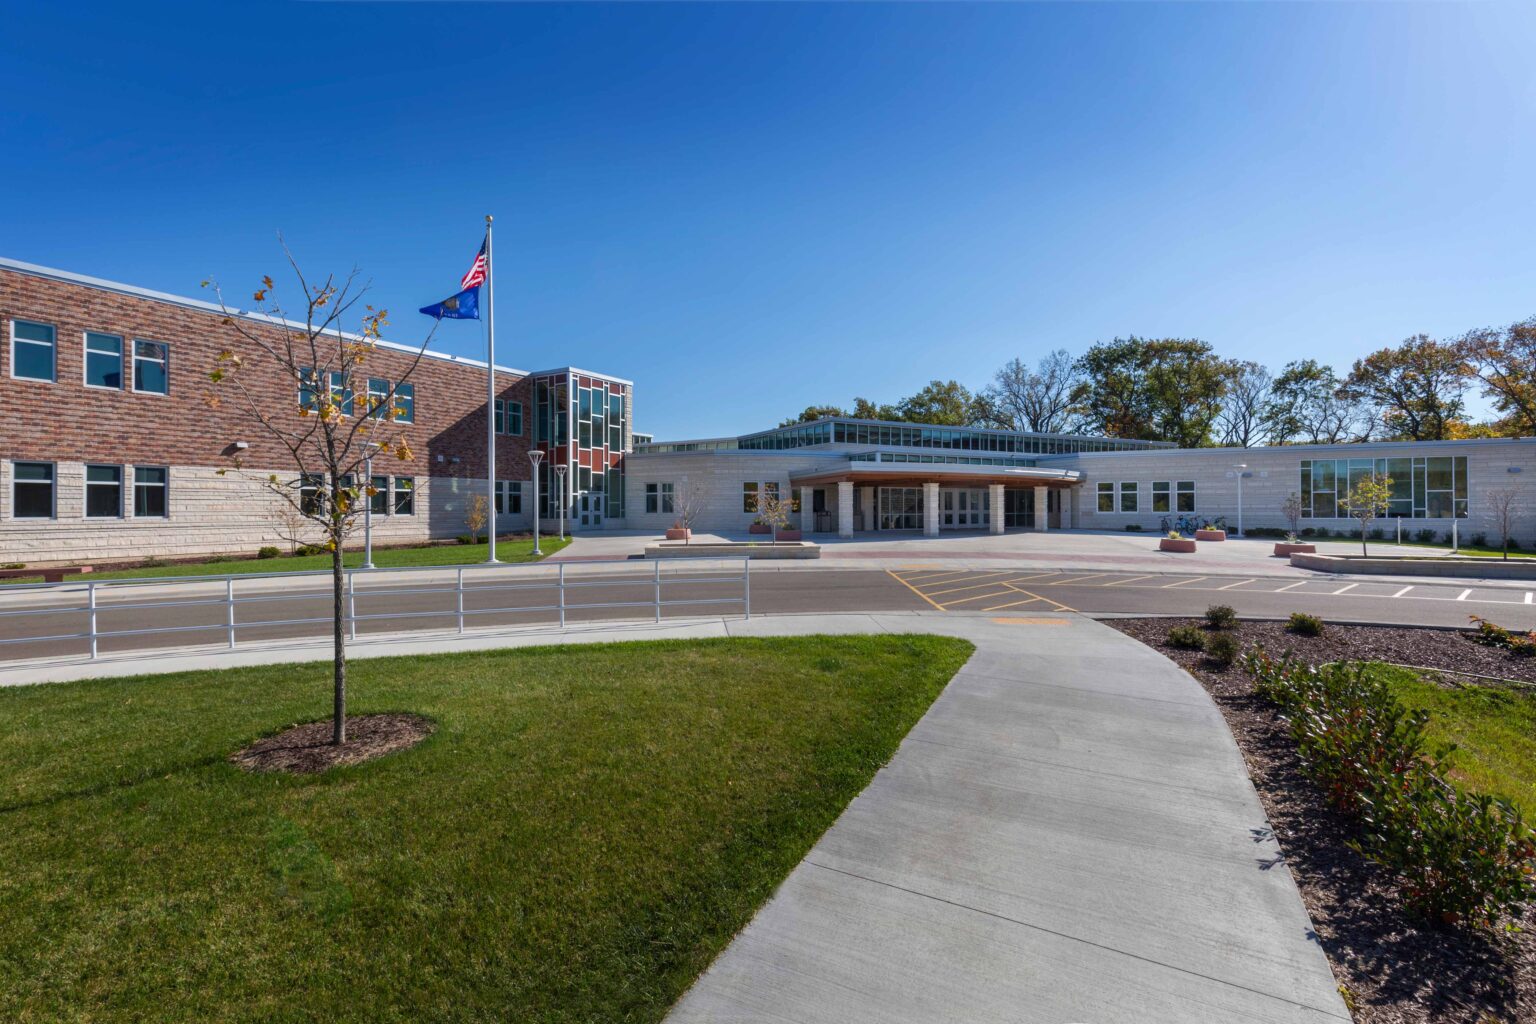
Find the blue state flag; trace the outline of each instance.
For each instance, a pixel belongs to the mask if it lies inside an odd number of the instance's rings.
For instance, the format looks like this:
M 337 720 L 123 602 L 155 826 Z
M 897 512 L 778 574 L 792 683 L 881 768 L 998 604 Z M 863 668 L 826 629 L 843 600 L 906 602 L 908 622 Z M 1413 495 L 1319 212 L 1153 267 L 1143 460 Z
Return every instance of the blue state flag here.
M 436 304 L 421 308 L 420 313 L 439 319 L 447 318 L 464 319 L 479 319 L 478 308 L 478 293 L 479 289 L 478 285 L 466 289 Z

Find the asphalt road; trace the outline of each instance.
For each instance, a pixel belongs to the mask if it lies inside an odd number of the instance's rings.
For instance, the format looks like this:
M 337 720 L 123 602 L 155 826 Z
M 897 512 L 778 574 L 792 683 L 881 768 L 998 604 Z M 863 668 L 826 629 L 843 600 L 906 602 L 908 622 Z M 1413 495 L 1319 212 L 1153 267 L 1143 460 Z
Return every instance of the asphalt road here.
M 897 571 L 819 568 L 751 573 L 751 606 L 754 613 L 936 610 L 1006 614 L 1065 611 L 1200 615 L 1212 603 L 1230 604 L 1240 615 L 1281 616 L 1304 610 L 1327 619 L 1465 627 L 1474 613 L 1513 628 L 1536 629 L 1536 598 L 1521 586 L 1381 582 L 1344 578 L 1245 577 L 1162 574 L 930 569 Z M 149 631 L 98 640 L 101 653 L 225 642 L 227 626 L 222 588 L 204 585 L 195 592 L 171 585 L 102 589 L 97 614 L 99 631 Z M 239 582 L 236 621 L 239 641 L 326 635 L 331 601 L 324 576 L 282 581 L 254 580 Z M 0 641 L 32 637 L 55 638 L 0 644 L 0 661 L 86 654 L 85 640 L 57 638 L 86 630 L 88 618 L 81 589 L 23 602 L 13 594 L 0 611 Z M 451 583 L 420 584 L 385 574 L 357 587 L 357 632 L 456 628 L 458 595 Z M 568 622 L 649 617 L 656 587 L 651 565 L 641 568 L 571 574 L 566 595 Z M 558 620 L 558 594 L 546 585 L 530 586 L 526 571 L 466 586 L 463 605 L 466 628 L 552 623 Z M 663 575 L 664 618 L 740 612 L 739 568 L 703 572 L 668 569 Z M 55 610 L 20 616 L 6 613 L 51 603 Z

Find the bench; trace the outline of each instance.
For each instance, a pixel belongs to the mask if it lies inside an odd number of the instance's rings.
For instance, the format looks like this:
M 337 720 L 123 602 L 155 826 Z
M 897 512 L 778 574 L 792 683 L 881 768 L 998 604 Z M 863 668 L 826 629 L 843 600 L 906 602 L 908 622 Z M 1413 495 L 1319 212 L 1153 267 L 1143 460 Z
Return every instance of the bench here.
M 34 568 L 6 569 L 0 570 L 0 580 L 8 579 L 27 578 L 41 576 L 45 582 L 54 583 L 64 582 L 64 577 L 92 572 L 93 566 L 84 566 L 66 566 L 46 568 Z

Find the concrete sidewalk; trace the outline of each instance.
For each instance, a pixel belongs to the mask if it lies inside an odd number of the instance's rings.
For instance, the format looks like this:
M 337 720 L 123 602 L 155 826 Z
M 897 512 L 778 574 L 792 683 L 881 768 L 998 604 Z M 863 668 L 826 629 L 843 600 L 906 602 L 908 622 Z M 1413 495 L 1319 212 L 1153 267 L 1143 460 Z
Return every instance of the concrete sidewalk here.
M 928 1024 L 1010 1022 L 1119 1024 L 1350 1021 L 1224 721 L 1200 685 L 1166 659 L 1102 625 L 1075 616 L 1005 617 L 872 616 L 882 628 L 952 633 L 970 638 L 979 648 L 881 772 L 668 1017 L 675 1024 L 773 1021 L 803 1024 Z
M 494 630 L 364 637 L 349 647 L 354 658 L 533 645 L 669 638 L 866 633 L 931 633 L 966 637 L 978 650 L 880 772 L 668 1018 L 680 1024 L 760 1021 L 841 1024 L 1017 1022 L 1108 1024 L 1349 1021 L 1331 974 L 1223 719 L 1200 685 L 1166 659 L 1103 625 L 1073 614 L 991 616 L 920 612 L 765 616 Z M 324 640 L 163 651 L 3 673 L 5 683 L 283 663 L 327 657 Z

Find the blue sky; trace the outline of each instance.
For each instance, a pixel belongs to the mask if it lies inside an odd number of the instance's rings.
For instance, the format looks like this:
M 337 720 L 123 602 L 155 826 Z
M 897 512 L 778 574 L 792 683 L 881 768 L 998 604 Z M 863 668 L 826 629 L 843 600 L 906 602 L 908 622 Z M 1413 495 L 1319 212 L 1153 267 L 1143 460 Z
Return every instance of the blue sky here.
M 360 268 L 394 318 L 390 338 L 411 343 L 431 324 L 413 310 L 450 294 L 477 247 L 484 213 L 497 215 L 498 361 L 528 369 L 575 363 L 637 380 L 637 427 L 667 437 L 739 433 L 768 426 L 812 403 L 896 399 L 938 376 L 980 387 L 1003 361 L 1132 333 L 1202 337 L 1226 355 L 1278 364 L 1309 355 L 1338 364 L 1419 331 L 1439 336 L 1536 315 L 1536 208 L 1530 188 L 1536 166 L 1536 5 L 1526 4 L 394 4 L 38 5 L 9 8 L 0 46 L 0 255 L 189 295 L 210 275 L 238 296 L 281 262 L 274 236 L 281 230 L 308 272 Z M 478 324 L 446 325 L 436 347 L 468 354 L 484 352 Z

